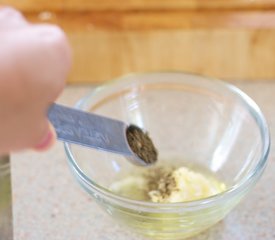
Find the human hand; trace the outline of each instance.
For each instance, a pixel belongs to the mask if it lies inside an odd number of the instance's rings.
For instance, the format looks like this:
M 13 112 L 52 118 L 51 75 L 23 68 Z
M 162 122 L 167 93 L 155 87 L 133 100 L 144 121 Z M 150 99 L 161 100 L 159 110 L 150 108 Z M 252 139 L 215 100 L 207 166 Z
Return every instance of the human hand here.
M 31 24 L 17 11 L 11 8 L 0 8 L 0 154 L 30 148 L 34 148 L 38 150 L 43 150 L 49 148 L 55 139 L 55 134 L 53 129 L 47 119 L 47 110 L 50 104 L 54 102 L 61 92 L 65 84 L 65 80 L 69 71 L 71 64 L 71 53 L 68 41 L 62 30 L 56 26 L 47 24 Z

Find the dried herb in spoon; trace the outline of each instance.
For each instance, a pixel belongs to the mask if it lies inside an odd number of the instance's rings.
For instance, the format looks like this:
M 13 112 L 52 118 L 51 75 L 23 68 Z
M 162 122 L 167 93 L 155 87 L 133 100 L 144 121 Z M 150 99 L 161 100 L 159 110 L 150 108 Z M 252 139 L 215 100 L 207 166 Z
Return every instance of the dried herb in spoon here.
M 154 145 L 147 132 L 143 132 L 140 128 L 134 125 L 130 125 L 126 130 L 126 134 L 129 145 L 134 153 L 145 162 L 149 164 L 153 163 L 157 161 L 157 157 L 158 155 L 157 150 Z

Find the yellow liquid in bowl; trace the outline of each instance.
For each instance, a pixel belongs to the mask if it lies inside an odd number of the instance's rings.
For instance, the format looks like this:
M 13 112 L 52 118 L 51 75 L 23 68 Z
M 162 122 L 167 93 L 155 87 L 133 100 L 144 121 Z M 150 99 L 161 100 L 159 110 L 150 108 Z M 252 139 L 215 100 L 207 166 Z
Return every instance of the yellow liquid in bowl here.
M 125 197 L 136 200 L 147 201 L 159 203 L 173 203 L 193 201 L 209 197 L 221 193 L 226 189 L 226 185 L 212 174 L 200 171 L 196 169 L 191 169 L 183 166 L 179 167 L 174 167 L 167 165 L 163 166 L 154 167 L 143 170 L 134 171 L 124 176 L 120 179 L 111 184 L 110 189 L 112 192 Z
M 181 165 L 173 166 L 167 164 L 165 165 L 147 168 L 138 168 L 120 177 L 110 185 L 110 190 L 117 194 L 131 199 L 143 201 L 156 202 L 160 203 L 159 212 L 157 205 L 153 211 L 149 211 L 138 209 L 131 209 L 121 206 L 109 206 L 109 213 L 118 220 L 119 220 L 132 229 L 141 234 L 151 238 L 160 240 L 177 239 L 181 240 L 195 235 L 215 224 L 225 216 L 236 203 L 236 201 L 206 208 L 199 206 L 193 209 L 181 207 L 166 211 L 161 210 L 161 203 L 180 202 L 186 202 L 205 198 L 222 192 L 226 189 L 226 185 L 214 175 L 200 167 L 188 168 Z M 160 168 L 172 172 L 178 177 L 178 184 L 175 189 L 179 187 L 184 187 L 180 191 L 176 191 L 167 198 L 160 199 L 148 191 L 148 176 L 154 175 L 154 171 Z

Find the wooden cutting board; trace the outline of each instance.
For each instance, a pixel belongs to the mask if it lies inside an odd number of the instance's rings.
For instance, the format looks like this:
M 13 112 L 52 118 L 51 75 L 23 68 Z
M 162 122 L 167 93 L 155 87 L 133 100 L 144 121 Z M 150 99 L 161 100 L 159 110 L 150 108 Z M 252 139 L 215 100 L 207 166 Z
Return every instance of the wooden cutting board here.
M 4 2 L 16 7 L 23 11 L 27 18 L 34 22 L 49 22 L 59 24 L 68 34 L 74 53 L 74 65 L 68 81 L 74 83 L 81 83 L 102 82 L 130 72 L 135 72 L 173 70 L 191 72 L 224 79 L 260 80 L 265 79 L 270 80 L 275 79 L 275 0 L 256 0 L 252 1 L 242 0 L 125 0 L 58 0 L 54 1 L 36 0 L 8 0 Z

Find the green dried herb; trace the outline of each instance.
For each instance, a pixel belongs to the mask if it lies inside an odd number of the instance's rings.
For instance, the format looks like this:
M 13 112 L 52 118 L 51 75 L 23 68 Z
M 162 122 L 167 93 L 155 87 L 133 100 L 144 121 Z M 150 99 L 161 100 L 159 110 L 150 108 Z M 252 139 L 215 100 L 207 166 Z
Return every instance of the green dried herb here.
M 129 145 L 134 153 L 145 162 L 149 164 L 153 163 L 157 161 L 157 157 L 158 155 L 157 150 L 154 145 L 147 132 L 143 132 L 140 128 L 134 125 L 130 125 L 127 129 L 126 134 Z

